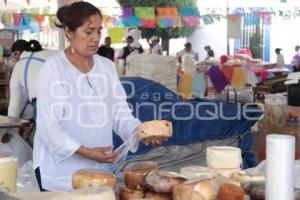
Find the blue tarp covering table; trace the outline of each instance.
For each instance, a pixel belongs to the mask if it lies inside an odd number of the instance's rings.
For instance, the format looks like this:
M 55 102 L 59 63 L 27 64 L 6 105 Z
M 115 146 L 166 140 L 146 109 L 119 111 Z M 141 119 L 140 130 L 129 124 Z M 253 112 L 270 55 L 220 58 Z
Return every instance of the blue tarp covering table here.
M 256 165 L 255 157 L 251 150 L 252 146 L 252 134 L 250 130 L 262 113 L 262 111 L 254 104 L 234 104 L 218 103 L 205 100 L 192 100 L 186 101 L 180 98 L 179 96 L 160 84 L 147 79 L 136 77 L 130 78 L 122 78 L 121 80 L 124 88 L 128 96 L 128 103 L 132 107 L 134 116 L 138 118 L 143 122 L 155 119 L 163 119 L 171 121 L 173 125 L 173 137 L 162 144 L 165 145 L 184 145 L 199 142 L 204 142 L 210 140 L 216 140 L 239 137 L 239 146 L 242 150 L 244 163 L 244 168 L 252 167 Z M 147 153 L 151 148 L 141 143 L 138 151 L 133 155 L 139 155 Z M 119 146 L 122 142 L 118 136 L 114 134 L 114 142 L 115 146 Z

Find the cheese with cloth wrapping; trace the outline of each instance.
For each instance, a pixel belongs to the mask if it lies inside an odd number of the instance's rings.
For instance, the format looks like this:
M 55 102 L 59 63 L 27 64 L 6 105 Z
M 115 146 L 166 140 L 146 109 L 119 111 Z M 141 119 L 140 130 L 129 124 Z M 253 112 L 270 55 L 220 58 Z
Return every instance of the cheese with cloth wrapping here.
M 183 182 L 180 184 L 174 186 L 173 189 L 173 200 L 215 200 L 217 196 L 217 193 L 218 183 L 211 179 L 193 179 L 195 180 L 190 180 Z
M 139 128 L 139 139 L 147 143 L 152 141 L 153 140 L 157 139 L 158 140 L 162 140 L 167 139 L 172 137 L 173 132 L 172 123 L 166 120 L 153 120 L 151 121 L 143 122 Z
M 160 193 L 172 193 L 172 189 L 175 185 L 179 184 L 184 181 L 188 179 L 184 176 L 175 172 L 160 170 L 153 170 L 147 174 L 145 181 L 146 181 L 147 189 L 150 191 Z
M 116 178 L 113 174 L 109 172 L 105 172 L 97 170 L 93 170 L 83 169 L 75 172 L 72 177 L 72 184 L 74 189 L 82 188 L 92 186 L 108 186 L 114 188 L 116 184 Z
M 207 164 L 209 168 L 218 169 L 233 169 L 240 168 L 240 167 L 242 163 L 241 149 L 239 148 L 232 147 L 226 146 L 212 146 L 207 148 Z
M 189 167 L 184 167 L 180 169 L 180 174 L 181 174 L 185 176 L 189 179 L 200 178 L 212 178 L 216 176 L 215 172 L 212 170 L 206 167 L 200 166 L 187 166 Z
M 248 182 L 262 182 L 266 180 L 266 178 L 262 172 L 253 170 L 246 170 L 238 172 L 237 172 L 233 174 L 233 179 L 240 182 L 242 185 Z

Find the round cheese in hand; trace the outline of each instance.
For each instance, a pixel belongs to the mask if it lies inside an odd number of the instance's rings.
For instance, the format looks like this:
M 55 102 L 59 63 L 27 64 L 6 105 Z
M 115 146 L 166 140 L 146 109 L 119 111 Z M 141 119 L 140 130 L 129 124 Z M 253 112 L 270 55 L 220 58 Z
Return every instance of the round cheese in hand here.
M 146 181 L 147 189 L 153 192 L 162 193 L 171 193 L 172 191 L 173 186 L 174 186 L 186 180 L 187 180 L 187 178 L 180 174 L 174 172 L 159 170 L 153 170 L 147 174 L 145 181 Z
M 184 175 L 185 176 L 189 179 L 202 178 L 212 178 L 216 176 L 215 172 L 212 170 L 206 167 L 200 166 L 189 166 L 180 169 L 180 174 Z
M 126 166 L 124 170 L 124 181 L 127 188 L 139 190 L 146 190 L 146 186 L 145 179 L 146 176 L 150 171 L 158 169 L 157 168 L 157 164 L 154 162 L 150 161 L 147 161 L 143 162 L 137 162 L 131 163 Z
M 259 171 L 249 170 L 243 170 L 245 171 L 235 172 L 233 175 L 233 179 L 240 182 L 242 185 L 248 182 L 262 182 L 266 180 L 266 179 L 263 173 Z
M 72 184 L 74 189 L 75 189 L 92 186 L 107 186 L 112 187 L 114 188 L 116 184 L 116 178 L 113 174 L 109 172 L 105 172 L 97 170 L 91 170 L 83 169 L 75 172 L 72 177 Z
M 143 122 L 139 129 L 139 137 L 141 141 L 147 142 L 151 141 L 155 139 L 162 140 L 167 139 L 172 137 L 173 132 L 172 123 L 168 121 L 164 120 L 153 120 L 151 121 Z
M 119 199 L 122 200 L 131 200 L 140 198 L 144 198 L 145 196 L 145 191 L 137 190 L 133 190 L 128 188 L 122 187 L 120 189 L 119 195 Z
M 217 196 L 217 192 L 218 184 L 211 179 L 195 179 L 193 180 L 189 180 L 177 185 L 173 187 L 173 200 L 215 200 Z
M 240 167 L 242 163 L 241 149 L 233 147 L 221 146 L 212 146 L 207 148 L 207 164 L 209 168 L 219 169 L 229 169 L 240 168 Z

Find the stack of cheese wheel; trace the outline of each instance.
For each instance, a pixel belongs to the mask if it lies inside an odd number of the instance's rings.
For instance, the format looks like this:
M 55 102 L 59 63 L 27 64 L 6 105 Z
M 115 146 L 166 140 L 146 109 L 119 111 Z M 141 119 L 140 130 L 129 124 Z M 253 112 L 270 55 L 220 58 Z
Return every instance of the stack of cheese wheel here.
M 119 196 L 120 200 L 126 200 L 141 199 L 145 197 L 146 195 L 146 191 L 147 189 L 145 180 L 148 173 L 152 171 L 157 169 L 157 163 L 150 161 L 140 161 L 142 162 L 137 162 L 131 163 L 126 166 L 124 170 L 124 179 L 125 187 L 121 187 L 119 192 Z
M 126 166 L 124 170 L 124 182 L 127 188 L 128 187 L 129 189 L 138 190 L 146 190 L 145 178 L 148 173 L 153 170 L 156 170 L 157 168 L 157 164 L 154 162 L 148 161 L 144 161 L 146 162 L 137 162 L 131 163 Z
M 148 143 L 153 140 L 164 140 L 172 137 L 173 132 L 172 123 L 168 121 L 164 120 L 151 120 L 153 121 L 149 121 L 142 123 L 141 127 L 140 125 L 139 135 L 139 139 L 145 142 L 146 143 Z
M 98 186 L 106 186 L 114 188 L 116 185 L 116 178 L 113 174 L 109 172 L 105 172 L 97 170 L 93 170 L 83 169 L 75 172 L 72 177 L 72 184 L 74 189 L 76 189 L 93 186 L 93 187 Z
M 206 156 L 208 168 L 212 170 L 217 174 L 219 174 L 226 177 L 231 178 L 232 176 L 235 172 L 239 172 L 241 169 L 242 160 L 241 153 L 241 149 L 233 147 L 223 146 L 212 146 L 207 148 L 207 158 Z
M 184 182 L 173 187 L 173 200 L 215 200 L 217 196 L 217 192 L 218 184 L 212 179 L 193 179 Z

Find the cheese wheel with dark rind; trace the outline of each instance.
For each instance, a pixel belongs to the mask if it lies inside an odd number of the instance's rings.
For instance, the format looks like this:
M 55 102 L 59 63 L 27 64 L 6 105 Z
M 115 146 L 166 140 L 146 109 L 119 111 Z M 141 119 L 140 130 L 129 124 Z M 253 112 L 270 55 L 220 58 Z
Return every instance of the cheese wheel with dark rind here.
M 145 179 L 146 176 L 150 171 L 155 170 L 157 169 L 157 165 L 155 162 L 149 161 L 146 161 L 142 162 L 137 162 L 131 163 L 126 166 L 124 170 L 124 182 L 127 188 L 139 190 L 146 190 L 146 186 Z

